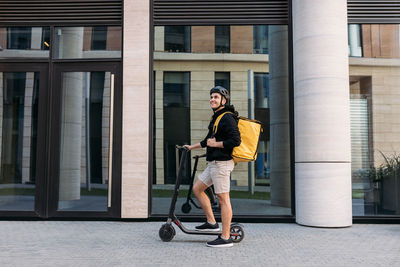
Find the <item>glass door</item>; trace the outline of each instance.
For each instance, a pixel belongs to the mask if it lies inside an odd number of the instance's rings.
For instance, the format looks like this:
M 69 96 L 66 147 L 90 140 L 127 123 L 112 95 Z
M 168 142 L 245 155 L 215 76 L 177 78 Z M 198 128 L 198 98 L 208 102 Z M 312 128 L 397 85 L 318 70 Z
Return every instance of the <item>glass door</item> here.
M 52 104 L 54 116 L 52 122 L 54 134 L 52 140 L 52 164 L 50 204 L 50 216 L 119 216 L 120 204 L 120 188 L 118 166 L 120 157 L 116 156 L 120 151 L 118 141 L 118 137 L 120 126 L 120 91 L 119 63 L 61 63 L 55 65 Z
M 47 193 L 45 189 L 47 184 L 46 179 L 45 163 L 47 160 L 46 155 L 47 103 L 47 92 L 48 64 L 10 63 L 0 63 L 0 216 L 16 215 L 23 216 L 45 216 Z

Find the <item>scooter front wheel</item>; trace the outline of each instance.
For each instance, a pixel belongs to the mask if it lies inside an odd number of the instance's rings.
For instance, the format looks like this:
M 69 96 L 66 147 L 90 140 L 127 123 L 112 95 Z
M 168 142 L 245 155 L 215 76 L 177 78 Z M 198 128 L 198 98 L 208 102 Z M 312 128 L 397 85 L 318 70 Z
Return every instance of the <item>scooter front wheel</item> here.
M 234 243 L 238 243 L 242 241 L 244 237 L 244 230 L 242 226 L 238 224 L 233 224 L 235 225 L 231 225 L 230 231 L 230 235 L 232 240 Z
M 162 241 L 167 242 L 171 241 L 175 235 L 176 233 L 174 228 L 171 224 L 167 223 L 162 225 L 159 231 L 159 235 Z

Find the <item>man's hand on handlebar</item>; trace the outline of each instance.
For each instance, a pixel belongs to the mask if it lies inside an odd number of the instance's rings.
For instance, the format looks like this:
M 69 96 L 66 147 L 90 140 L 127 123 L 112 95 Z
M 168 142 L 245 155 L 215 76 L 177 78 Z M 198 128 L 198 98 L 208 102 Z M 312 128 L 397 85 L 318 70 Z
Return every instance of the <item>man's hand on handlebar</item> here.
M 197 143 L 193 145 L 186 145 L 182 146 L 189 150 L 197 149 L 202 148 L 200 143 Z
M 192 148 L 192 146 L 188 145 L 186 145 L 182 146 L 189 150 L 193 149 Z

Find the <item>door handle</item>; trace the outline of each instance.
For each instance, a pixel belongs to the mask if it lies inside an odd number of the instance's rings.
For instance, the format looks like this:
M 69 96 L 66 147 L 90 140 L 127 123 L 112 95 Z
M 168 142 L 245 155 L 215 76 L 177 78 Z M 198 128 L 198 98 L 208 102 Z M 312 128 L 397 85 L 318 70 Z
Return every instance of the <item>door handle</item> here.
M 112 187 L 112 162 L 113 156 L 112 158 L 113 152 L 112 154 L 113 146 L 113 127 L 114 99 L 114 74 L 111 74 L 110 95 L 110 123 L 109 125 L 110 129 L 109 148 L 109 152 L 108 173 L 108 207 L 111 207 Z

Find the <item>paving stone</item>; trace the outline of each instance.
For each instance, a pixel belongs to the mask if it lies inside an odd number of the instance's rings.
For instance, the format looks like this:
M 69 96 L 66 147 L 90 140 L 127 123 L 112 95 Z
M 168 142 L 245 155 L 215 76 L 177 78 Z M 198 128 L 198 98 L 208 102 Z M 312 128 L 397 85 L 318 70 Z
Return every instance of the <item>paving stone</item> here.
M 388 225 L 356 224 L 351 227 L 331 229 L 306 227 L 295 224 L 245 224 L 245 239 L 231 248 L 210 248 L 205 246 L 205 242 L 215 237 L 209 236 L 186 235 L 176 228 L 176 235 L 171 242 L 162 242 L 158 236 L 158 231 L 163 222 L 121 222 L 99 221 L 0 221 L 0 266 L 162 266 L 202 266 L 206 265 L 221 266 L 400 266 L 400 225 Z M 192 228 L 197 224 L 185 223 L 188 227 Z

